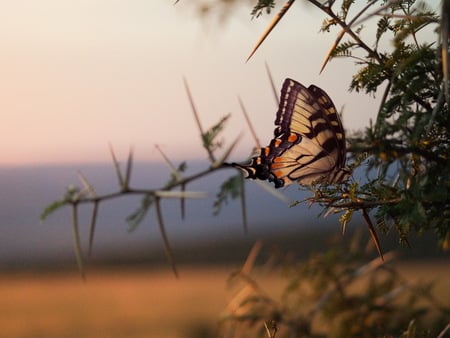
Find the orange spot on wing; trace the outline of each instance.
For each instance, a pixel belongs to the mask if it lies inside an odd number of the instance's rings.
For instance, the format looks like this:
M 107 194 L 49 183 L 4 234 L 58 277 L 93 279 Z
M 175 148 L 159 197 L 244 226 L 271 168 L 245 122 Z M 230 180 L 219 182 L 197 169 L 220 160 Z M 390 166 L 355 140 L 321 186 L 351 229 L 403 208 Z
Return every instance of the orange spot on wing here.
M 281 163 L 285 162 L 284 158 L 282 157 L 277 157 L 273 159 L 273 163 Z
M 288 141 L 292 143 L 294 143 L 298 140 L 298 136 L 296 134 L 292 133 L 291 133 L 288 138 Z
M 273 174 L 278 178 L 282 177 L 283 176 L 283 172 L 280 170 L 278 171 L 274 171 Z

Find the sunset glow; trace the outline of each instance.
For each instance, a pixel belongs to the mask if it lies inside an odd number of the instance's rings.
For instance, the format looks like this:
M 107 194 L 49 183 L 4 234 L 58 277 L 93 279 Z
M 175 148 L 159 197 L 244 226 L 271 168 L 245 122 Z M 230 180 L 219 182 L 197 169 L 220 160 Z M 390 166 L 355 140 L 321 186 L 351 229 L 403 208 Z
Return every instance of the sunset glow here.
M 276 107 L 264 66 L 267 60 L 278 86 L 289 76 L 307 84 L 316 83 L 333 96 L 338 109 L 345 105 L 344 123 L 348 129 L 355 129 L 373 115 L 374 111 L 359 112 L 357 121 L 351 118 L 359 102 L 349 103 L 348 78 L 343 82 L 343 77 L 353 65 L 333 62 L 322 76 L 318 74 L 322 60 L 334 38 L 333 34 L 319 34 L 320 13 L 301 4 L 293 11 L 304 11 L 304 20 L 300 26 L 293 15 L 288 15 L 248 64 L 245 59 L 269 20 L 269 16 L 250 21 L 250 8 L 242 8 L 223 25 L 202 20 L 194 13 L 192 5 L 181 2 L 174 7 L 170 1 L 113 1 L 91 0 L 70 1 L 52 0 L 3 2 L 0 17 L 0 41 L 2 52 L 0 56 L 0 165 L 11 165 L 80 162 L 109 162 L 108 143 L 112 144 L 119 153 L 125 154 L 130 146 L 135 147 L 137 159 L 160 159 L 153 146 L 159 143 L 172 158 L 204 158 L 198 137 L 198 133 L 182 81 L 183 75 L 187 78 L 205 128 L 217 122 L 221 117 L 230 112 L 234 114 L 227 130 L 227 139 L 231 140 L 241 132 L 245 135 L 236 151 L 236 156 L 248 154 L 253 144 L 246 132 L 237 97 L 241 96 L 263 143 L 271 138 Z

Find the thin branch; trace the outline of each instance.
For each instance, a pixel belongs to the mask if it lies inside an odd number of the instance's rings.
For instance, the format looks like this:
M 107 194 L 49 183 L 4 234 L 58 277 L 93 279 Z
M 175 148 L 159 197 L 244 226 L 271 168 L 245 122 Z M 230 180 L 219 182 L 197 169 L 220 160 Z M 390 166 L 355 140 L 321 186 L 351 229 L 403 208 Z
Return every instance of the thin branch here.
M 257 148 L 261 148 L 261 145 L 259 140 L 252 123 L 248 115 L 244 105 L 240 97 L 238 95 L 238 100 L 243 114 L 252 136 L 254 141 Z
M 275 99 L 276 105 L 278 107 L 280 102 L 278 101 L 280 100 L 278 94 L 275 84 L 274 80 L 267 62 L 265 62 L 265 66 L 267 74 L 269 78 L 269 80 L 273 94 Z
M 88 256 L 91 257 L 93 247 L 93 243 L 95 231 L 97 215 L 99 201 L 94 199 L 89 230 L 89 239 Z M 94 188 L 88 181 L 81 171 L 79 171 L 78 174 L 79 178 L 82 183 L 84 188 L 90 196 L 94 198 L 98 198 L 98 196 Z
M 389 205 L 398 204 L 403 199 L 399 198 L 395 198 L 388 200 L 366 201 L 358 200 L 360 201 L 355 201 L 339 203 L 339 202 L 335 203 L 335 201 L 339 201 L 341 199 L 336 197 L 336 200 L 331 201 L 328 199 L 309 198 L 309 200 L 313 202 L 325 204 L 329 208 L 352 209 L 356 210 L 361 209 L 370 209 L 378 207 L 384 205 Z
M 263 42 L 273 29 L 278 23 L 281 19 L 291 7 L 295 0 L 288 0 L 278 13 L 273 19 L 260 38 L 251 52 L 246 61 L 247 63 L 253 55 Z
M 179 277 L 177 270 L 176 265 L 172 252 L 168 238 L 166 233 L 162 215 L 160 203 L 160 198 L 156 198 L 155 203 L 155 204 L 157 219 L 159 225 L 160 231 L 164 244 L 165 253 L 170 265 L 171 265 L 173 271 L 176 278 L 180 278 Z
M 124 184 L 124 189 L 128 189 L 129 187 L 131 176 L 133 161 L 133 148 L 130 148 L 130 150 L 128 156 L 126 170 Z
M 376 118 L 375 127 L 375 134 L 378 136 L 380 133 L 379 128 L 380 130 L 380 121 L 382 121 L 383 117 L 381 116 L 382 112 L 383 109 L 386 102 L 392 86 L 392 80 L 393 79 L 389 80 L 387 85 L 383 93 L 382 99 L 381 99 L 378 111 Z
M 370 13 L 363 18 L 358 21 L 354 22 L 353 25 L 359 25 L 371 18 L 375 16 L 379 16 L 379 15 L 391 17 L 394 17 L 394 15 L 389 13 L 381 13 L 396 3 L 398 3 L 402 1 L 400 0 L 394 0 L 392 1 L 388 1 L 385 5 L 380 7 L 376 10 Z
M 99 201 L 98 200 L 93 202 L 93 207 L 91 217 L 90 228 L 89 237 L 89 241 L 88 256 L 91 257 L 93 249 L 93 245 L 95 229 L 98 211 L 99 203 Z
M 369 3 L 358 13 L 355 16 L 339 33 L 334 43 L 327 54 L 327 55 L 322 65 L 319 73 L 323 73 L 322 72 L 328 62 L 331 58 L 331 55 L 333 51 L 338 45 L 341 40 L 345 34 L 345 33 L 350 31 L 351 27 L 358 18 L 369 8 L 375 3 L 379 0 L 373 0 Z
M 278 327 L 276 323 L 276 321 L 272 320 L 270 323 L 267 321 L 264 322 L 264 324 L 268 338 L 275 338 L 277 332 L 279 328 Z
M 181 198 L 180 200 L 181 218 L 183 221 L 185 218 L 185 212 L 186 198 Z M 180 189 L 180 191 L 184 193 L 186 185 L 185 184 L 181 184 Z
M 356 33 L 352 31 L 348 25 L 343 21 L 332 11 L 331 7 L 324 5 L 318 1 L 314 0 L 309 0 L 309 2 L 323 11 L 328 15 L 340 26 L 344 29 L 346 33 L 350 35 L 360 47 L 367 51 L 370 57 L 374 58 L 378 63 L 382 64 L 382 61 L 379 55 L 371 48 L 365 43 L 361 39 Z
M 83 264 L 82 251 L 80 241 L 78 222 L 78 205 L 73 203 L 72 208 L 72 231 L 74 244 L 74 248 L 77 264 L 82 278 L 85 279 L 84 267 Z
M 155 147 L 161 155 L 169 168 L 173 176 L 175 177 L 176 181 L 181 181 L 182 177 L 179 172 L 172 163 L 159 146 L 156 143 Z M 185 199 L 181 197 L 180 202 L 181 213 L 181 217 L 184 221 L 185 215 Z M 185 184 L 180 185 L 180 190 L 185 193 Z
M 446 326 L 440 333 L 437 337 L 438 338 L 444 338 L 447 332 L 450 332 L 450 324 L 449 322 Z
M 90 196 L 96 197 L 97 195 L 97 194 L 95 190 L 91 184 L 88 181 L 81 171 L 78 171 L 78 175 L 81 182 L 83 186 L 83 188 L 87 191 Z
M 115 155 L 113 148 L 111 144 L 109 144 L 109 146 L 110 152 L 113 160 L 115 171 L 116 169 L 116 174 L 118 178 L 119 184 L 122 189 L 124 189 L 125 185 L 125 182 L 121 172 L 120 165 Z
M 384 262 L 384 259 L 379 240 L 374 227 L 366 210 L 367 209 L 362 209 L 362 211 L 363 217 L 367 224 L 369 229 L 370 234 L 375 245 L 379 255 L 382 261 L 383 260 Z
M 245 234 L 248 234 L 248 225 L 246 207 L 246 201 L 245 186 L 243 173 L 241 171 L 240 175 L 241 181 L 240 179 L 241 190 L 241 194 L 240 198 L 241 204 L 241 210 L 243 225 Z
M 153 195 L 156 197 L 161 198 L 173 198 L 177 199 L 182 198 L 203 198 L 207 197 L 207 193 L 203 192 L 199 192 L 185 191 L 184 192 L 180 191 L 156 190 L 158 191 L 154 191 Z
M 150 195 L 171 198 L 201 198 L 205 193 L 193 192 L 170 192 L 171 189 L 184 185 L 201 177 L 206 176 L 213 173 L 218 170 L 225 169 L 231 166 L 224 164 L 222 166 L 216 167 L 210 167 L 204 170 L 190 176 L 184 177 L 181 181 L 173 183 L 169 186 L 159 189 L 137 189 L 129 187 L 126 191 L 121 190 L 114 192 L 101 195 L 97 195 L 96 197 L 88 196 L 82 196 L 74 202 L 67 202 L 67 204 L 82 203 L 92 203 L 96 201 L 101 201 L 113 199 L 126 195 Z
M 204 140 L 204 136 L 205 134 L 203 129 L 201 123 L 198 112 L 195 105 L 193 98 L 190 91 L 189 86 L 185 77 L 183 77 L 183 79 L 186 91 L 196 122 L 201 135 L 203 145 L 207 152 L 210 161 L 213 162 L 215 161 L 214 155 L 209 147 L 205 144 Z
M 248 255 L 246 260 L 242 267 L 240 272 L 246 275 L 250 275 L 252 269 L 253 269 L 255 261 L 259 254 L 263 246 L 263 242 L 261 240 L 257 240 L 253 245 L 249 254 Z
M 155 144 L 155 147 L 163 158 L 164 161 L 169 168 L 171 172 L 175 177 L 177 181 L 183 180 L 182 179 L 182 177 L 179 172 L 175 167 L 168 157 L 167 157 L 158 144 Z
M 443 156 L 436 155 L 436 154 L 430 151 L 427 151 L 417 147 L 402 147 L 393 145 L 393 143 L 385 142 L 383 145 L 383 151 L 386 153 L 396 154 L 396 157 L 405 155 L 410 154 L 416 154 L 426 159 L 427 161 L 434 162 L 444 165 L 448 163 L 448 159 Z M 361 147 L 361 148 L 357 146 L 348 148 L 348 152 L 365 152 L 372 153 L 377 151 L 380 149 L 380 145 L 376 144 L 369 146 Z

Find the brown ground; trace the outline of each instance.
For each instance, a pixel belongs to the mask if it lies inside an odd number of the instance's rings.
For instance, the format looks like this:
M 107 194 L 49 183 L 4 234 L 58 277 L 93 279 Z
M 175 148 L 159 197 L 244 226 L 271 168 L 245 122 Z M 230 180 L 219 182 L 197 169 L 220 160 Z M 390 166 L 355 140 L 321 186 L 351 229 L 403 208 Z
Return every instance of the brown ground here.
M 83 282 L 78 274 L 34 274 L 17 273 L 0 275 L 0 337 L 35 337 L 56 338 L 81 337 L 85 338 L 116 337 L 153 337 L 162 338 L 175 337 L 179 338 L 208 337 L 207 332 L 214 332 L 220 315 L 232 293 L 227 287 L 227 279 L 235 268 L 180 268 L 180 280 L 175 279 L 169 268 L 157 271 L 131 270 L 89 270 L 87 281 Z M 401 269 L 408 278 L 426 280 L 439 279 L 436 290 L 441 296 L 440 300 L 450 305 L 450 294 L 447 289 L 450 284 L 450 269 L 447 262 L 429 264 L 425 263 L 403 264 Z M 267 285 L 279 285 L 275 279 L 268 279 Z

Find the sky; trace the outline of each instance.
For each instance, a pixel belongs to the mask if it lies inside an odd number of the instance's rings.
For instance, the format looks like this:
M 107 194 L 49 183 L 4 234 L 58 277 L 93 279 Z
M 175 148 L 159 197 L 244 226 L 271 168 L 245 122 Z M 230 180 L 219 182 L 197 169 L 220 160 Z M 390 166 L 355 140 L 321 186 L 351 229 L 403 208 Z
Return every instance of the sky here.
M 338 110 L 343 110 L 344 127 L 349 131 L 360 129 L 374 117 L 377 109 L 377 99 L 363 94 L 349 94 L 348 87 L 355 68 L 350 60 L 335 60 L 319 75 L 320 66 L 336 35 L 318 33 L 324 16 L 319 11 L 300 2 L 293 7 L 249 62 L 244 61 L 273 15 L 251 20 L 250 6 L 243 6 L 223 24 L 212 18 L 201 20 L 190 1 L 180 1 L 175 7 L 172 0 L 38 0 L 0 1 L 0 166 L 34 165 L 84 162 L 93 163 L 110 161 L 108 145 L 113 145 L 118 157 L 125 158 L 129 148 L 133 147 L 136 159 L 144 161 L 161 160 L 154 146 L 158 144 L 172 160 L 207 158 L 199 143 L 199 135 L 183 83 L 183 77 L 187 79 L 204 128 L 211 126 L 227 113 L 233 113 L 224 137 L 229 142 L 239 135 L 243 135 L 233 156 L 246 159 L 253 145 L 239 107 L 238 96 L 242 98 L 262 144 L 268 142 L 273 134 L 276 105 L 265 69 L 265 62 L 269 65 L 279 91 L 285 77 L 291 77 L 306 85 L 313 83 L 322 88 L 332 97 Z

